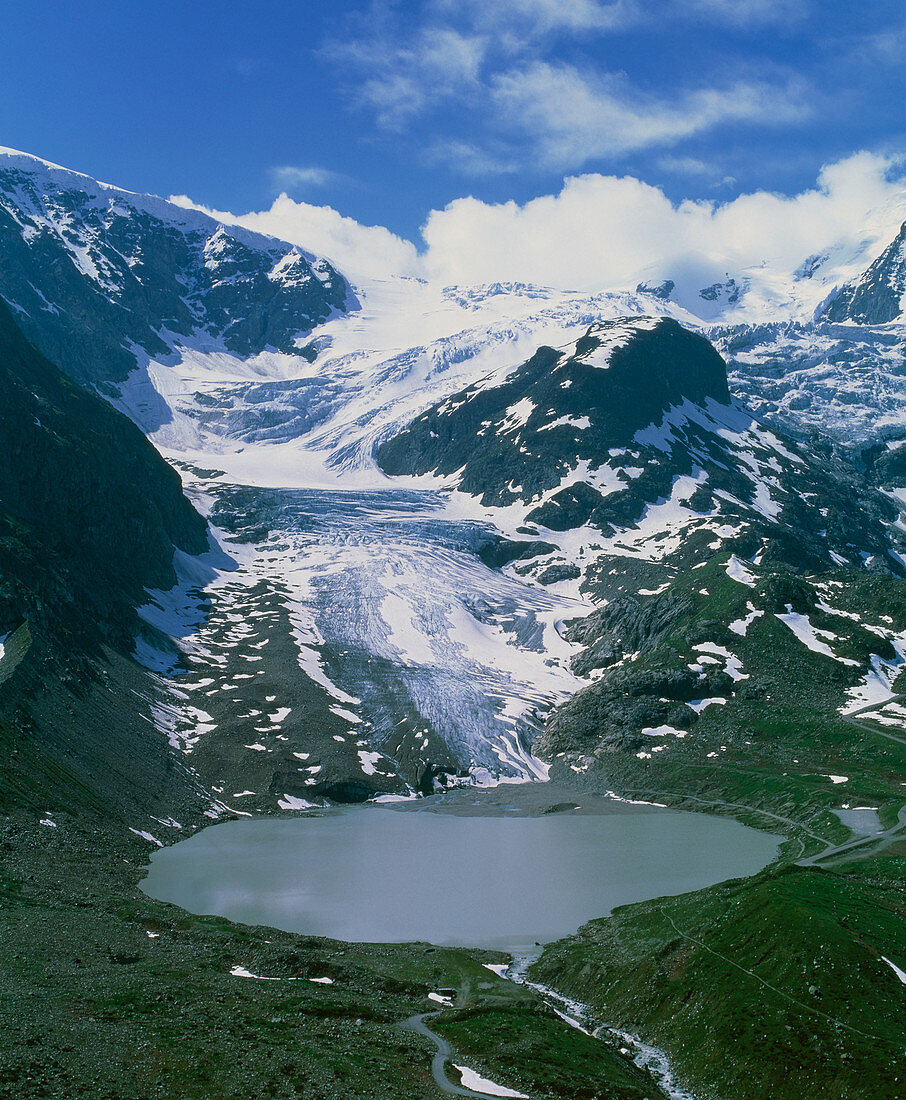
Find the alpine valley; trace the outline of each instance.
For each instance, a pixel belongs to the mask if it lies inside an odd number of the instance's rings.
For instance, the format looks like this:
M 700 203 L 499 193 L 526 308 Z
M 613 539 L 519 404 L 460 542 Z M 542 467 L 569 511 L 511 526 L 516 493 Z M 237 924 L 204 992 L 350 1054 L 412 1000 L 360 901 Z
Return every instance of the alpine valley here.
M 444 287 L 410 277 L 361 278 L 302 248 L 161 199 L 132 193 L 7 149 L 0 153 L 0 878 L 0 1097 L 433 1097 L 434 1034 L 470 1066 L 449 1088 L 481 1096 L 479 1073 L 524 1097 L 729 1100 L 895 1097 L 906 1089 L 906 236 L 888 212 L 856 248 L 835 242 L 781 278 L 766 265 L 702 285 L 668 269 L 626 290 L 584 294 L 519 283 Z M 755 876 L 614 909 L 513 969 L 499 950 L 351 943 L 191 914 L 139 891 L 150 853 L 228 818 L 314 815 L 331 806 L 459 791 L 530 793 L 538 812 L 574 813 L 595 797 L 727 816 L 782 838 L 778 858 Z M 437 1007 L 437 989 L 457 990 L 422 1034 L 399 1023 Z

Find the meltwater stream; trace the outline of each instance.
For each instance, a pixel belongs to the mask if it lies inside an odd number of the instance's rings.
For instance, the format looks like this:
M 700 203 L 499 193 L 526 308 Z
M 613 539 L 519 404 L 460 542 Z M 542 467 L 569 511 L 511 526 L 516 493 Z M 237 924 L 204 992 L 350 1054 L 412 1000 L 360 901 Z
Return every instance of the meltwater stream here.
M 499 948 L 512 951 L 561 938 L 619 905 L 701 888 L 727 879 L 754 874 L 774 858 L 779 839 L 724 818 L 614 803 L 612 812 L 543 814 L 539 816 L 438 813 L 417 802 L 407 812 L 368 803 L 299 818 L 233 821 L 215 826 L 154 854 L 143 888 L 149 895 L 199 913 L 221 915 L 237 921 L 357 942 L 426 941 L 441 945 Z

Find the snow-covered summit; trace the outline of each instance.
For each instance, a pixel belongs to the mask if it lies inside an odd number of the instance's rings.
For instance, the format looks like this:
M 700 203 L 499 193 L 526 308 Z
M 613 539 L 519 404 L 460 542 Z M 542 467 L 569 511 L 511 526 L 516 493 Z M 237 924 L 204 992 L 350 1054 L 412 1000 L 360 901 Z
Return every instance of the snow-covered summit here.
M 329 265 L 298 248 L 240 227 L 226 227 L 204 213 L 183 208 L 156 197 L 135 194 L 16 151 L 0 151 L 0 291 L 31 341 L 73 377 L 92 384 L 123 381 L 143 353 L 156 358 L 172 357 L 179 345 L 207 346 L 249 355 L 271 347 L 298 354 L 312 328 L 346 306 L 349 294 L 345 280 Z

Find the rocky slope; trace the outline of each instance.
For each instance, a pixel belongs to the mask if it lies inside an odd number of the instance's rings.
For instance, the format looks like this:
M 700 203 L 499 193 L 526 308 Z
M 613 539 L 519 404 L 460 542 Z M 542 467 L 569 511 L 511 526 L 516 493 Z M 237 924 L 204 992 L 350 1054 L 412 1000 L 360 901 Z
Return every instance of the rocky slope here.
M 859 278 L 843 286 L 821 311 L 821 316 L 829 321 L 836 322 L 848 321 L 863 325 L 877 325 L 895 321 L 903 315 L 903 295 L 906 290 L 906 222 L 895 239 Z
M 4 802 L 31 801 L 28 791 L 43 790 L 50 804 L 119 804 L 127 797 L 135 798 L 144 781 L 160 789 L 170 768 L 165 743 L 129 701 L 143 676 L 127 659 L 139 624 L 136 608 L 145 598 L 145 586 L 168 586 L 174 582 L 173 557 L 177 549 L 196 554 L 208 548 L 206 524 L 183 496 L 180 481 L 135 426 L 100 398 L 69 380 L 28 343 L 0 302 L 0 465 L 4 472 L 0 509 L 0 638 L 4 639 L 0 668 L 0 727 L 9 753 L 2 786 Z
M 578 575 L 578 541 L 585 547 L 582 573 L 587 587 L 604 595 L 601 559 L 630 558 L 653 578 L 662 569 L 691 564 L 722 548 L 744 552 L 746 557 L 811 569 L 872 561 L 878 569 L 899 571 L 889 528 L 898 514 L 893 504 L 872 489 L 826 445 L 807 449 L 768 430 L 729 396 L 724 363 L 707 341 L 665 318 L 599 323 L 566 352 L 543 347 L 523 366 L 501 377 L 489 376 L 417 417 L 406 430 L 377 447 L 376 459 L 389 474 L 438 475 L 515 532 L 538 537 L 536 557 L 547 567 L 569 556 L 574 577 Z
M 551 714 L 535 749 L 561 769 L 598 771 L 607 783 L 684 761 L 724 757 L 732 728 L 746 745 L 759 745 L 758 723 L 808 703 L 843 742 L 838 711 L 870 697 L 869 683 L 891 684 L 902 661 L 904 621 L 897 610 L 902 575 L 896 505 L 826 446 L 806 448 L 767 429 L 729 398 L 723 364 L 709 344 L 667 320 L 600 323 L 568 351 L 542 349 L 522 367 L 500 379 L 489 377 L 425 413 L 376 452 L 387 472 L 446 476 L 462 506 L 494 520 L 502 533 L 496 560 L 524 580 L 580 594 L 599 608 L 561 631 L 576 648 L 570 667 L 585 682 Z M 819 762 L 834 738 L 822 736 L 810 754 Z M 775 729 L 762 746 L 768 757 L 777 748 Z M 792 716 L 783 740 L 797 727 Z
M 0 292 L 35 345 L 73 379 L 87 384 L 118 383 L 149 358 L 176 357 L 184 345 L 203 346 L 247 357 L 268 349 L 311 358 L 306 339 L 311 329 L 346 306 L 349 290 L 343 278 L 325 261 L 272 238 L 219 224 L 213 219 L 153 197 L 136 195 L 22 154 L 0 151 Z

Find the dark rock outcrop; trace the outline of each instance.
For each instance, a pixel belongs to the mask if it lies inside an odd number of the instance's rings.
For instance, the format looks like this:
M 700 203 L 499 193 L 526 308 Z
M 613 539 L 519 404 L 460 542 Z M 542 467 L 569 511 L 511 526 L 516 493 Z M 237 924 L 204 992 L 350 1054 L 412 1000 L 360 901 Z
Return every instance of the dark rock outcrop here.
M 578 460 L 600 467 L 610 449 L 628 446 L 637 431 L 659 421 L 668 409 L 687 400 L 700 405 L 710 399 L 725 405 L 729 402 L 725 365 L 708 341 L 669 319 L 630 319 L 593 325 L 569 355 L 544 347 L 496 386 L 486 380 L 466 389 L 413 421 L 406 430 L 381 444 L 376 452 L 379 464 L 389 474 L 421 474 L 431 471 L 446 475 L 462 470 L 460 489 L 481 496 L 484 505 L 509 503 L 556 487 Z M 583 483 L 564 487 L 538 514 L 528 517 L 557 531 L 586 522 L 602 501 L 600 493 Z
M 0 302 L 0 638 L 10 634 L 11 651 L 0 660 L 0 742 L 4 757 L 0 802 L 113 813 L 130 804 L 146 810 L 157 804 L 174 775 L 165 740 L 140 711 L 139 698 L 150 691 L 149 675 L 128 659 L 138 622 L 135 607 L 146 601 L 146 589 L 174 584 L 174 549 L 196 554 L 208 548 L 207 526 L 183 495 L 179 478 L 127 418 L 63 375 L 28 343 Z
M 823 310 L 822 319 L 833 322 L 849 321 L 866 325 L 885 324 L 898 318 L 902 312 L 902 300 L 906 287 L 906 222 L 895 239 L 864 273 L 855 280 L 845 285 Z

